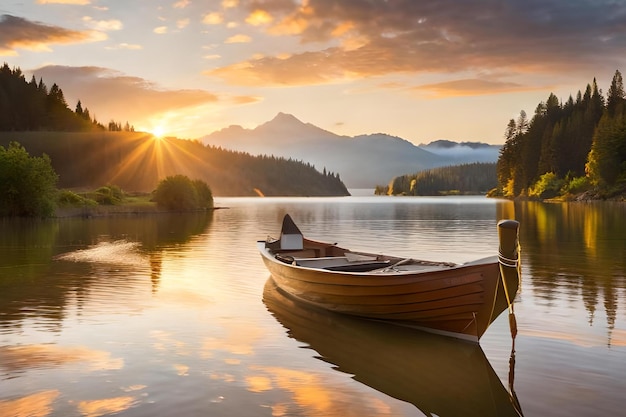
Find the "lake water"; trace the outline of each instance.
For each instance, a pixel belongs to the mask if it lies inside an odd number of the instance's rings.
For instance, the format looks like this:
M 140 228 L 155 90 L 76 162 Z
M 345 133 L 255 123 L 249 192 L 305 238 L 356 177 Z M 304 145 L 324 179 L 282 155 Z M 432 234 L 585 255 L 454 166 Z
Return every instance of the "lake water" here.
M 439 198 L 354 196 L 338 198 L 216 198 L 216 206 L 229 207 L 207 214 L 34 221 L 0 220 L 0 417 L 47 416 L 424 416 L 507 416 L 521 412 L 525 416 L 622 416 L 626 406 L 626 203 L 567 204 L 519 203 L 475 197 L 443 197 Z M 512 340 L 506 313 L 496 320 L 478 345 L 410 330 L 327 314 L 302 307 L 274 291 L 256 248 L 255 241 L 278 233 L 283 214 L 290 213 L 307 237 L 336 241 L 351 248 L 438 260 L 463 262 L 497 253 L 496 222 L 504 218 L 516 218 L 521 224 L 523 276 L 514 307 L 519 334 Z

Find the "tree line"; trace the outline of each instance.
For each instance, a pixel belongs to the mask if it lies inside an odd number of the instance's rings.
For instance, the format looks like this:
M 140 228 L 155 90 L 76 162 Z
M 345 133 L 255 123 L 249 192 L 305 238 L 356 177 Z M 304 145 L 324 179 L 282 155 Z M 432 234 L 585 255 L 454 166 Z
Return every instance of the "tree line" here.
M 583 93 L 579 90 L 575 99 L 571 95 L 564 104 L 552 92 L 546 101 L 538 104 L 531 120 L 522 109 L 518 118 L 510 120 L 505 131 L 505 143 L 501 150 L 497 165 L 497 187 L 492 194 L 510 197 L 528 197 L 547 198 L 577 194 L 586 192 L 593 198 L 607 198 L 623 193 L 626 189 L 626 98 L 621 72 L 616 70 L 605 99 L 595 80 L 587 86 Z
M 152 192 L 162 178 L 179 174 L 205 181 L 216 196 L 342 196 L 350 194 L 337 173 L 318 171 L 315 166 L 302 161 L 272 156 L 253 156 L 247 153 L 227 150 L 212 146 L 206 146 L 199 141 L 173 138 L 164 138 L 157 140 L 150 134 L 142 132 L 101 131 L 97 132 L 0 132 L 0 146 L 8 147 L 11 142 L 18 142 L 31 155 L 35 157 L 46 155 L 50 158 L 52 166 L 59 176 L 58 187 L 71 189 L 92 188 L 107 184 L 114 184 L 129 192 Z
M 483 194 L 497 186 L 496 163 L 471 163 L 430 169 L 415 173 L 394 177 L 387 186 L 376 186 L 375 195 L 394 195 L 429 196 L 447 194 Z
M 106 127 L 97 120 L 79 100 L 74 111 L 69 108 L 61 88 L 55 83 L 49 88 L 41 78 L 38 82 L 34 76 L 28 82 L 20 68 L 11 69 L 6 62 L 0 69 L 0 131 L 91 131 L 96 130 L 125 131 L 134 131 L 133 127 L 127 123 L 123 126 L 120 122 L 110 121 Z

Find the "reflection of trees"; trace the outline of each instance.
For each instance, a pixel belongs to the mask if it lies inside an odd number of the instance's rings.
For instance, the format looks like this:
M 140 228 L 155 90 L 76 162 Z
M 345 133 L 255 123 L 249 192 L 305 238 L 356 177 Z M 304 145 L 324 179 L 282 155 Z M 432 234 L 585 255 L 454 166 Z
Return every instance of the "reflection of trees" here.
M 606 202 L 584 203 L 561 203 L 519 202 L 516 206 L 517 219 L 521 221 L 520 237 L 523 244 L 523 252 L 528 261 L 529 275 L 538 296 L 549 301 L 563 297 L 563 292 L 570 299 L 581 297 L 584 305 L 588 312 L 590 325 L 592 323 L 599 303 L 601 302 L 606 313 L 609 332 L 609 344 L 611 331 L 614 327 L 618 306 L 618 289 L 626 287 L 626 260 L 623 256 L 626 252 L 626 223 L 623 219 L 626 214 L 625 204 Z
M 205 232 L 212 222 L 212 213 L 180 214 L 176 213 L 141 216 L 120 216 L 91 219 L 75 218 L 43 221 L 12 219 L 0 220 L 0 327 L 20 327 L 25 320 L 36 317 L 39 325 L 53 330 L 59 327 L 66 314 L 67 306 L 73 304 L 79 311 L 83 311 L 93 293 L 97 293 L 99 297 L 115 297 L 114 303 L 119 306 L 137 299 L 142 289 L 149 285 L 153 292 L 157 291 L 160 281 L 162 252 L 174 245 L 184 245 L 195 235 Z M 127 256 L 145 260 L 145 265 L 92 262 L 53 261 L 55 256 L 91 248 L 102 242 L 120 241 L 137 242 L 137 252 Z

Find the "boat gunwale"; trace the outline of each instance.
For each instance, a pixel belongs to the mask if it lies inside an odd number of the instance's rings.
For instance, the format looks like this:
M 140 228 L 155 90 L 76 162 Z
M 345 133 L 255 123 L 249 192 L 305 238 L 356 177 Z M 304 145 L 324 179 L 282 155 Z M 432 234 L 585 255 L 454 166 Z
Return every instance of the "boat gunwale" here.
M 320 273 L 339 276 L 352 275 L 357 277 L 388 278 L 407 276 L 414 276 L 427 275 L 473 267 L 479 267 L 498 263 L 498 256 L 494 255 L 482 258 L 465 263 L 452 265 L 443 261 L 439 267 L 438 261 L 413 260 L 419 262 L 432 262 L 433 265 L 423 266 L 423 269 L 394 269 L 393 263 L 386 267 L 369 271 L 342 271 L 302 265 L 285 263 L 276 258 L 275 255 L 281 253 L 288 254 L 290 251 L 273 251 L 265 246 L 266 241 L 260 239 L 257 243 L 259 251 L 270 261 L 275 264 L 288 269 L 297 269 L 310 271 L 316 273 Z M 413 259 L 411 258 L 403 258 L 391 255 L 377 254 L 358 251 L 351 251 L 354 253 L 373 256 L 379 256 L 397 259 Z M 304 257 L 295 259 L 304 259 L 313 261 L 317 259 L 328 258 L 341 258 L 339 257 L 315 257 L 309 258 Z M 439 279 L 438 277 L 429 278 L 433 280 Z M 405 283 L 398 283 L 397 285 L 402 285 Z M 395 285 L 389 283 L 385 285 Z

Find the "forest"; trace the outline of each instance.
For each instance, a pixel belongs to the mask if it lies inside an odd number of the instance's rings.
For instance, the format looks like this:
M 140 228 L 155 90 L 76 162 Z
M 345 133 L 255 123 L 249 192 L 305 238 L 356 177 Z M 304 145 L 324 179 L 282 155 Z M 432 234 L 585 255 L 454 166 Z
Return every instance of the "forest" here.
M 495 163 L 473 163 L 435 168 L 414 173 L 395 177 L 390 182 L 388 186 L 376 186 L 375 195 L 404 195 L 419 196 L 485 194 L 497 185 Z
M 505 131 L 505 143 L 501 150 L 497 165 L 497 187 L 491 195 L 510 197 L 551 198 L 557 197 L 594 199 L 621 198 L 626 190 L 626 99 L 621 72 L 616 70 L 605 99 L 595 80 L 586 86 L 584 93 L 578 91 L 575 100 L 571 95 L 564 104 L 554 94 L 550 94 L 547 100 L 538 104 L 531 120 L 522 109 L 517 120 L 511 119 Z
M 49 155 L 54 170 L 59 174 L 59 188 L 80 189 L 97 187 L 103 185 L 116 185 L 129 192 L 152 192 L 162 178 L 178 174 L 205 181 L 216 196 L 321 196 L 330 195 L 337 196 L 350 195 L 338 174 L 317 171 L 314 166 L 300 161 L 270 156 L 256 156 L 203 145 L 198 141 L 169 138 L 157 139 L 150 134 L 141 132 L 103 132 L 0 132 L 0 146 L 7 147 L 10 142 L 18 142 L 33 156 Z
M 0 146 L 7 148 L 11 142 L 18 142 L 33 157 L 48 155 L 59 178 L 59 187 L 71 189 L 91 188 L 103 185 L 116 185 L 130 192 L 151 192 L 164 177 L 180 174 L 205 181 L 216 196 L 250 196 L 254 195 L 277 196 L 341 196 L 350 194 L 337 173 L 318 170 L 310 164 L 300 161 L 270 156 L 254 156 L 204 145 L 200 142 L 173 138 L 156 138 L 149 133 L 135 132 L 131 125 L 110 121 L 106 127 L 96 121 L 87 108 L 79 101 L 74 112 L 68 107 L 60 87 L 55 84 L 49 89 L 42 80 L 36 81 L 34 77 L 28 83 L 20 69 L 11 69 L 6 63 L 0 69 Z

